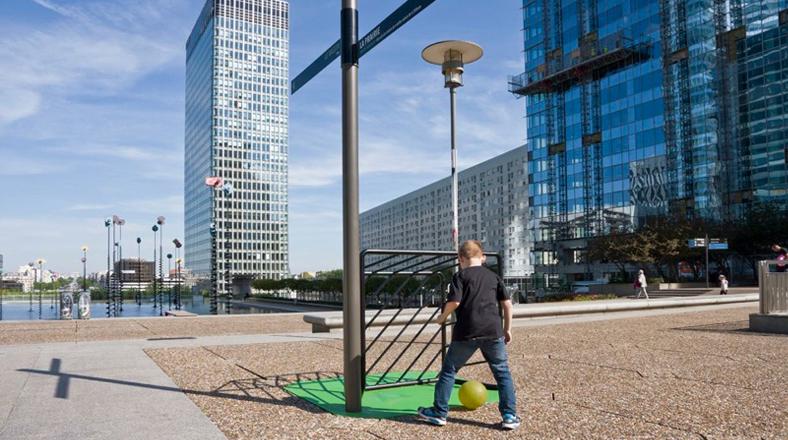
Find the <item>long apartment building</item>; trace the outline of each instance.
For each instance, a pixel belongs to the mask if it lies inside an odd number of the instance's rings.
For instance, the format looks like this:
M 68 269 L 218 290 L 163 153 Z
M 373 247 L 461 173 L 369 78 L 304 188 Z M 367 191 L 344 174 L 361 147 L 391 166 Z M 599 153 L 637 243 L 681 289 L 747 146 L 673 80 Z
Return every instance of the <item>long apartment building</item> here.
M 526 147 L 522 146 L 459 172 L 459 240 L 479 239 L 488 251 L 501 253 L 505 277 L 522 277 L 531 273 L 530 249 L 528 238 L 527 218 Z M 453 250 L 452 238 L 451 179 L 447 177 L 371 209 L 361 214 L 361 245 L 365 249 Z
M 755 202 L 788 203 L 788 170 L 786 166 L 788 120 L 788 0 L 522 0 L 525 71 L 509 79 L 509 91 L 525 98 L 531 231 L 534 249 L 533 260 L 535 272 L 569 280 L 601 278 L 613 268 L 590 264 L 585 257 L 588 239 L 616 229 L 633 229 L 651 220 L 673 215 L 689 218 L 737 219 Z
M 226 289 L 227 264 L 232 276 L 260 276 L 276 279 L 288 275 L 288 99 L 289 5 L 286 0 L 206 0 L 186 44 L 185 167 L 185 263 L 197 276 L 207 276 L 211 270 L 211 224 L 215 224 L 218 267 L 218 282 L 222 290 Z M 207 176 L 217 176 L 233 186 L 232 194 L 206 187 L 204 181 Z

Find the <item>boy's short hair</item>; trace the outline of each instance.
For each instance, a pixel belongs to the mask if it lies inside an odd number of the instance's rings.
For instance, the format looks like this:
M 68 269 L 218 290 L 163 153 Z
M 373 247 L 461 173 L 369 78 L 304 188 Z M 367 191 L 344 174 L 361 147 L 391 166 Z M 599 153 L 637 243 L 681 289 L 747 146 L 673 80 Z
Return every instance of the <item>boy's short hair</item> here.
M 462 243 L 459 250 L 459 255 L 463 258 L 468 259 L 475 258 L 479 258 L 483 257 L 483 248 L 481 243 L 477 240 L 467 240 Z

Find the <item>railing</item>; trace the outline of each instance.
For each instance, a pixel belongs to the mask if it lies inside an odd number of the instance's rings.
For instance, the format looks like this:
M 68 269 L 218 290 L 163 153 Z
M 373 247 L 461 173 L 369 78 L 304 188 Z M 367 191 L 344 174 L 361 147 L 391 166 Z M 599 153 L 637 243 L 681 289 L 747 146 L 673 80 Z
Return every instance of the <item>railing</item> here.
M 377 321 L 383 324 L 369 344 L 363 336 L 362 385 L 367 390 L 436 382 L 436 377 L 426 374 L 439 358 L 443 361 L 447 348 L 447 327 L 454 324 L 441 325 L 434 331 L 428 328 L 441 311 L 450 280 L 457 265 L 457 253 L 449 251 L 378 250 L 364 250 L 361 255 L 363 304 L 376 307 L 377 311 L 368 321 L 363 309 L 361 319 L 367 320 L 361 335 L 366 334 Z M 497 254 L 486 253 L 486 266 L 501 275 L 501 260 Z M 384 340 L 383 336 L 391 327 L 400 327 L 393 339 Z M 416 330 L 411 337 L 403 337 L 410 326 Z M 415 322 L 420 314 L 430 316 L 422 323 Z M 382 313 L 384 309 L 393 309 L 394 313 Z M 423 368 L 415 367 L 421 359 Z M 396 324 L 402 320 L 407 320 L 404 325 Z
M 788 261 L 767 260 L 759 262 L 759 280 L 760 302 L 760 313 L 764 315 L 775 314 L 788 314 Z

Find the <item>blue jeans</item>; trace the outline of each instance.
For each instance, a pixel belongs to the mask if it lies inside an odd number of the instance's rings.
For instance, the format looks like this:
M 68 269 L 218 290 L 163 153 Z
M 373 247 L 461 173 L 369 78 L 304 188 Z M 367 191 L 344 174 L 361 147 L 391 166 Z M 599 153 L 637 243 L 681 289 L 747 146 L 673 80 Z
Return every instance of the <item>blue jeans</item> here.
M 435 394 L 433 406 L 437 414 L 445 418 L 449 409 L 448 404 L 454 384 L 456 374 L 479 348 L 490 368 L 498 386 L 499 396 L 499 409 L 502 415 L 507 414 L 517 415 L 514 385 L 509 368 L 506 347 L 503 338 L 493 339 L 462 341 L 453 341 L 450 345 L 435 387 Z

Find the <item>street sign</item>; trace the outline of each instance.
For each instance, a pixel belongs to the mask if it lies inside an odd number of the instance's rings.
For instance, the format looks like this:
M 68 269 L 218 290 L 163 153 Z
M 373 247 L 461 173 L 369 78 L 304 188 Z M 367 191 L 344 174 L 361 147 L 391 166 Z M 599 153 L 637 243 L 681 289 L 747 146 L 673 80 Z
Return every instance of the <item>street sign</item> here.
M 711 238 L 713 239 L 709 239 L 709 247 L 708 245 L 709 250 L 727 250 L 728 246 L 727 239 L 721 239 Z
M 334 44 L 291 81 L 291 94 L 293 94 L 315 76 L 326 67 L 334 60 L 338 58 L 340 54 L 340 40 L 337 40 Z
M 694 238 L 696 239 L 692 239 L 688 240 L 688 247 L 692 248 L 705 247 L 706 247 L 706 239 L 704 238 Z
M 407 0 L 363 37 L 358 41 L 358 57 L 362 56 L 436 0 Z M 291 81 L 291 94 L 295 93 L 340 55 L 341 39 L 337 41 Z

